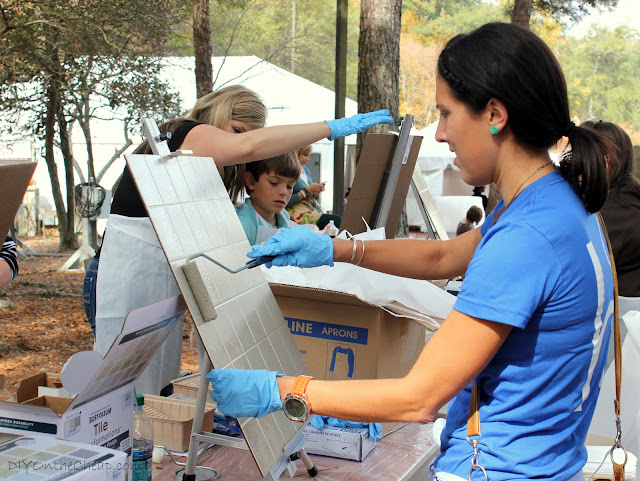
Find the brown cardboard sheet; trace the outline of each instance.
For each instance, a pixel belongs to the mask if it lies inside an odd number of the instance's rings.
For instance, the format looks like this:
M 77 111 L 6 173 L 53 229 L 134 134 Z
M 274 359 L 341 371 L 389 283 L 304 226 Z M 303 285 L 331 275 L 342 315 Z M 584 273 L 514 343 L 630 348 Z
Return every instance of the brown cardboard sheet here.
M 393 157 L 398 138 L 395 134 L 382 134 L 370 133 L 366 137 L 358 162 L 355 176 L 341 224 L 341 230 L 347 230 L 353 235 L 366 231 L 362 218 L 366 220 L 370 227 L 374 228 L 372 217 L 378 196 L 382 200 L 381 184 L 391 171 Z M 421 136 L 410 136 L 411 147 L 405 163 L 401 167 L 400 173 L 385 229 L 387 240 L 395 237 L 404 205 L 411 182 L 419 151 L 422 140 Z
M 15 216 L 19 208 L 28 185 L 37 165 L 36 162 L 15 161 L 3 160 L 0 163 L 0 242 L 3 242 L 13 224 Z

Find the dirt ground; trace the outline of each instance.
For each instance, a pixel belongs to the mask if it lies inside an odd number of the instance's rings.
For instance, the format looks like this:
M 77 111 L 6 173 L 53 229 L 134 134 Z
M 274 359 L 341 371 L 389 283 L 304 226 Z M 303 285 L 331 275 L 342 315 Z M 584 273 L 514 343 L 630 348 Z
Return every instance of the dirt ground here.
M 53 256 L 33 256 L 19 259 L 19 275 L 12 283 L 0 292 L 0 373 L 4 373 L 7 379 L 7 389 L 14 395 L 20 380 L 28 376 L 41 372 L 59 372 L 69 357 L 77 352 L 93 349 L 93 335 L 85 315 L 82 298 L 84 271 L 77 270 L 65 271 L 58 270 L 74 252 L 58 252 L 58 237 L 20 237 L 21 241 L 28 247 L 39 254 L 57 254 Z M 184 323 L 182 369 L 194 372 L 198 371 L 195 351 L 195 340 L 191 347 L 190 334 L 193 323 L 188 313 Z

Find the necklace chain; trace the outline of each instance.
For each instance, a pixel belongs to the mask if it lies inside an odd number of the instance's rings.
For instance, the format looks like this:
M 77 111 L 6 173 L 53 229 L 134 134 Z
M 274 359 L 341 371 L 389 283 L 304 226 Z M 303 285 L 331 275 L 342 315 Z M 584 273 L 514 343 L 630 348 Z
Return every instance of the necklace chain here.
M 553 163 L 551 160 L 541 165 L 530 174 L 517 188 L 515 193 L 508 204 L 507 203 L 506 207 L 510 206 L 517 197 L 521 192 L 521 189 L 528 180 L 532 177 L 539 171 L 545 167 L 552 164 Z

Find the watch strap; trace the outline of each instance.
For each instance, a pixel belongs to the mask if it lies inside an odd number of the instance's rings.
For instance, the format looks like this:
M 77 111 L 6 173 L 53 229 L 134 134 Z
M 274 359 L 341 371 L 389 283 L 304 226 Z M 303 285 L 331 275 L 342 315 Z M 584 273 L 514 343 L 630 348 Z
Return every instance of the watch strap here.
M 296 377 L 290 389 L 289 394 L 302 397 L 306 390 L 308 384 L 313 378 L 313 377 L 301 375 Z

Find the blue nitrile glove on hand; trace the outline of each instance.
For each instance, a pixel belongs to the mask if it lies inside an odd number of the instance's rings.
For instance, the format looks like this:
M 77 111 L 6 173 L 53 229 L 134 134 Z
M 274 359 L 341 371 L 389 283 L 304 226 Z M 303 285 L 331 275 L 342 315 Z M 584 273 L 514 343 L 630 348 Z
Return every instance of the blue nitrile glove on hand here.
M 251 258 L 256 258 L 264 256 L 277 256 L 271 261 L 264 264 L 268 268 L 275 266 L 289 266 L 306 267 L 333 266 L 333 242 L 331 237 L 314 232 L 301 224 L 289 229 L 285 229 L 268 239 L 264 246 L 258 245 L 252 246 L 253 250 L 246 255 Z
M 217 403 L 217 409 L 226 415 L 234 417 L 262 417 L 283 408 L 276 378 L 284 375 L 277 371 L 229 369 L 214 369 L 205 377 L 212 383 L 213 391 L 210 395 L 211 399 Z
M 394 123 L 394 119 L 389 114 L 388 109 L 383 109 L 372 112 L 365 113 L 339 119 L 331 120 L 326 121 L 331 131 L 331 136 L 327 138 L 332 141 L 339 138 L 362 132 L 375 125 L 380 124 L 390 124 Z
M 382 428 L 380 423 L 369 423 L 353 422 L 325 416 L 314 415 L 311 420 L 311 425 L 318 430 L 322 430 L 327 426 L 354 428 L 368 428 L 369 432 L 369 438 L 373 440 L 377 443 L 381 440 L 381 432 Z

